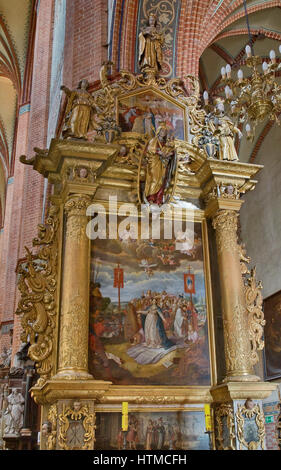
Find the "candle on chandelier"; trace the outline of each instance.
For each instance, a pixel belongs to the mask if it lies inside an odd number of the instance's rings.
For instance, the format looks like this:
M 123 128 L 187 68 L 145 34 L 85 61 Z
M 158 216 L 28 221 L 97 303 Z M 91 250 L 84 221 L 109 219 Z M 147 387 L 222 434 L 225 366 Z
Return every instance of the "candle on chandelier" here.
M 276 61 L 276 55 L 274 50 L 270 50 L 269 56 L 271 60 L 272 63 L 275 63 Z
M 208 105 L 209 100 L 209 96 L 207 91 L 205 90 L 203 93 L 203 97 L 205 105 Z
M 268 71 L 268 64 L 264 61 L 262 64 L 262 68 L 264 72 L 265 75 Z
M 226 71 L 225 67 L 222 67 L 221 69 L 221 73 L 222 79 L 225 79 L 226 75 Z
M 281 45 L 279 45 L 279 51 L 281 54 Z
M 231 94 L 231 90 L 229 86 L 228 85 L 226 86 L 224 92 L 225 90 L 225 95 L 227 99 L 230 98 Z
M 231 78 L 231 68 L 230 64 L 227 64 L 225 68 L 226 73 L 228 78 Z
M 247 123 L 245 127 L 245 128 L 248 138 L 251 134 L 251 128 L 250 124 Z
M 248 58 L 251 57 L 252 54 L 251 49 L 251 48 L 248 44 L 245 48 L 246 54 Z
M 243 79 L 243 72 L 240 68 L 237 73 L 238 82 L 241 83 Z

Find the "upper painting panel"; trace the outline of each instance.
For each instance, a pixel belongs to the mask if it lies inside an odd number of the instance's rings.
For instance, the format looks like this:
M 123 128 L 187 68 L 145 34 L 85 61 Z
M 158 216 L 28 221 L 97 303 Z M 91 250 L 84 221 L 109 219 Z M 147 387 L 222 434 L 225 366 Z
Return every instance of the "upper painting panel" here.
M 150 137 L 154 137 L 159 124 L 165 122 L 170 131 L 171 136 L 181 140 L 187 140 L 187 131 L 185 109 L 175 102 L 169 99 L 165 99 L 165 95 L 149 90 L 126 95 L 118 100 L 118 115 L 119 125 L 123 132 L 135 132 L 141 134 L 145 134 Z

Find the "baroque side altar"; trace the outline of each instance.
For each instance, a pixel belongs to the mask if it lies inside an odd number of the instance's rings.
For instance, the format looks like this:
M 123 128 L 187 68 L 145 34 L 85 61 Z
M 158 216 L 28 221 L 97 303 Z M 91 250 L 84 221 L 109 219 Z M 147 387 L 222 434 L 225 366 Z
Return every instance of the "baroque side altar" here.
M 34 251 L 27 250 L 26 261 L 20 268 L 19 287 L 21 297 L 16 314 L 22 315 L 23 340 L 30 342 L 29 355 L 36 362 L 39 379 L 31 391 L 34 400 L 42 406 L 42 449 L 136 449 L 136 435 L 144 449 L 176 448 L 208 448 L 204 427 L 204 404 L 211 404 L 213 425 L 212 446 L 217 449 L 265 449 L 262 400 L 271 394 L 276 386 L 261 381 L 254 369 L 263 345 L 263 320 L 261 289 L 244 247 L 238 239 L 237 228 L 243 193 L 255 189 L 255 176 L 262 166 L 239 162 L 233 141 L 235 130 L 219 104 L 214 113 L 207 114 L 201 107 L 198 80 L 192 76 L 167 81 L 159 76 L 161 61 L 161 36 L 153 16 L 141 39 L 140 62 L 141 74 L 135 75 L 123 70 L 118 81 L 108 79 L 109 62 L 102 66 L 100 76 L 101 88 L 92 94 L 87 91 L 88 83 L 83 79 L 74 91 L 63 87 L 68 99 L 62 138 L 52 140 L 49 150 L 37 150 L 31 160 L 22 155 L 21 162 L 31 165 L 54 185 L 46 224 L 39 226 L 38 237 L 33 241 Z M 127 431 L 121 428 L 122 402 L 128 402 L 129 416 Z M 178 412 L 182 415 L 181 443 L 176 436 Z M 152 440 L 152 429 L 157 422 L 158 442 Z M 254 433 L 249 437 L 245 430 L 251 421 Z

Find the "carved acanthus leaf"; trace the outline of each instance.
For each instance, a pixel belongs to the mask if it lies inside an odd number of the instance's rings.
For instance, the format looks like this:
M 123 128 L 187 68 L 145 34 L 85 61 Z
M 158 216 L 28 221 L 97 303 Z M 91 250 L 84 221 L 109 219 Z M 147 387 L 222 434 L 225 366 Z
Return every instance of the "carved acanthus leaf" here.
M 250 359 L 253 366 L 259 361 L 258 351 L 264 349 L 264 343 L 263 339 L 265 320 L 263 310 L 263 300 L 261 292 L 262 288 L 262 284 L 261 281 L 257 282 L 256 277 L 256 267 L 250 270 L 247 265 L 250 263 L 251 259 L 246 254 L 245 245 L 239 245 L 239 249 L 241 272 L 243 277 L 246 306 L 248 315 L 249 333 L 251 345 L 251 357 Z
M 58 218 L 59 210 L 56 205 L 51 205 L 46 223 L 38 225 L 38 236 L 33 241 L 33 245 L 39 248 L 35 255 L 26 247 L 26 261 L 21 264 L 18 270 L 19 278 L 18 287 L 21 293 L 16 314 L 22 315 L 21 323 L 23 330 L 21 337 L 23 342 L 30 342 L 31 345 L 28 352 L 30 358 L 36 362 L 37 370 L 38 374 L 41 375 L 40 383 L 44 382 L 50 375 L 52 370 L 52 365 L 51 356 L 53 349 L 53 336 L 56 323 L 56 318 L 57 314 L 55 297 L 57 284 L 57 242 Z

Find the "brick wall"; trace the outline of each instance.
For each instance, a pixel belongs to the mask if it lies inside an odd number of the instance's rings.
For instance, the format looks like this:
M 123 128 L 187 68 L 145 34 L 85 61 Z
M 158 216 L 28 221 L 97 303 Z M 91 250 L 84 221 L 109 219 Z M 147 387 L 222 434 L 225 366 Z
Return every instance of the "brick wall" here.
M 24 154 L 32 157 L 34 146 L 44 148 L 46 144 L 50 72 L 50 57 L 52 34 L 53 0 L 46 2 L 40 2 L 38 12 L 35 42 L 33 72 L 31 99 L 25 108 L 18 108 L 18 125 L 16 137 L 14 174 L 12 184 L 8 185 L 5 223 L 2 244 L 2 264 L 4 268 L 0 284 L 2 321 L 12 320 L 17 306 L 18 294 L 16 287 L 16 275 L 15 271 L 18 259 L 24 256 L 24 246 L 31 247 L 33 238 L 37 233 L 37 224 L 41 222 L 44 179 L 29 167 L 25 166 L 19 162 L 19 156 Z M 20 328 L 19 319 L 15 317 L 13 348 L 13 353 L 17 352 L 20 342 Z
M 76 86 L 80 79 L 85 78 L 91 83 L 99 78 L 99 69 L 102 64 L 107 58 L 107 0 L 78 0 L 74 0 L 74 7 L 71 7 L 75 18 L 70 21 L 73 23 L 73 54 L 72 83 Z M 69 27 L 72 28 L 72 23 Z

